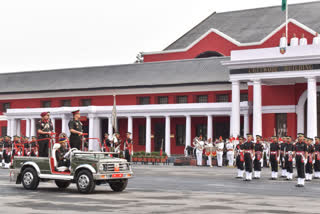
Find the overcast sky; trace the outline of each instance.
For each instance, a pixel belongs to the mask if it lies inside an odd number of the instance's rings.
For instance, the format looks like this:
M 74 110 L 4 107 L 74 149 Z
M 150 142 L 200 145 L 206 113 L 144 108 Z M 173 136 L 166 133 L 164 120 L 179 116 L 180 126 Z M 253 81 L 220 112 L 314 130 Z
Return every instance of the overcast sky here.
M 133 63 L 138 52 L 158 51 L 163 49 L 212 13 L 277 5 L 281 6 L 281 0 L 146 0 L 13 0 L 0 0 L 0 72 L 10 72 L 61 68 Z M 288 0 L 289 4 L 305 2 L 310 2 L 310 0 Z

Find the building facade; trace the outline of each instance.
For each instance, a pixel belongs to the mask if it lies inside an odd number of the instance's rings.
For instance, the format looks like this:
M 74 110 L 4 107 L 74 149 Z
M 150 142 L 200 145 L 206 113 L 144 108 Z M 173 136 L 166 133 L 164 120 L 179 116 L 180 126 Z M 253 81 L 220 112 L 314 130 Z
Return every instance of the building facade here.
M 303 33 L 309 45 L 292 47 L 288 46 L 285 54 L 281 54 L 278 46 L 282 34 L 285 30 L 284 16 L 279 7 L 273 7 L 213 14 L 162 51 L 144 53 L 144 63 L 135 64 L 14 73 L 0 74 L 0 103 L 2 108 L 0 119 L 1 135 L 10 135 L 21 134 L 29 136 L 36 135 L 35 123 L 42 111 L 50 111 L 57 133 L 69 132 L 67 125 L 73 110 L 80 108 L 85 129 L 90 137 L 101 138 L 105 132 L 112 134 L 111 118 L 113 101 L 113 95 L 116 94 L 118 125 L 121 136 L 127 131 L 133 132 L 134 151 L 159 151 L 162 144 L 168 154 L 182 154 L 186 146 L 191 145 L 193 138 L 201 134 L 208 138 L 214 138 L 244 135 L 249 131 L 267 138 L 275 134 L 281 136 L 288 135 L 295 136 L 297 132 L 305 132 L 310 138 L 318 134 L 318 120 L 319 114 L 317 78 L 320 74 L 319 66 L 320 46 L 311 44 L 320 27 L 317 20 L 320 3 L 315 2 L 289 6 L 289 41 L 295 33 L 299 38 Z M 97 149 L 92 142 L 91 149 Z

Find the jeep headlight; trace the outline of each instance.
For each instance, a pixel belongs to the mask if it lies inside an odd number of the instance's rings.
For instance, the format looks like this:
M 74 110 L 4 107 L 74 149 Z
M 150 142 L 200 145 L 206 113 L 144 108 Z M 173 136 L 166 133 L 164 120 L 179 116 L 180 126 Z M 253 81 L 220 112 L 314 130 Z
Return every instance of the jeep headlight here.
M 104 171 L 104 167 L 103 164 L 100 164 L 99 167 L 99 171 Z

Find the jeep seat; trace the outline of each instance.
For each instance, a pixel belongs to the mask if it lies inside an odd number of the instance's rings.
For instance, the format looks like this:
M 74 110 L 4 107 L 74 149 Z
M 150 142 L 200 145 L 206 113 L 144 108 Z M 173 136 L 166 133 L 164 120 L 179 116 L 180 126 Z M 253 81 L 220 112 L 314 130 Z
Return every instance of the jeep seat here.
M 56 142 L 53 146 L 52 155 L 52 157 L 54 161 L 54 169 L 55 167 L 56 171 L 61 172 L 67 171 L 69 170 L 68 167 L 64 166 L 58 167 L 58 163 L 56 157 L 56 152 L 61 146 L 61 144 L 57 143 Z

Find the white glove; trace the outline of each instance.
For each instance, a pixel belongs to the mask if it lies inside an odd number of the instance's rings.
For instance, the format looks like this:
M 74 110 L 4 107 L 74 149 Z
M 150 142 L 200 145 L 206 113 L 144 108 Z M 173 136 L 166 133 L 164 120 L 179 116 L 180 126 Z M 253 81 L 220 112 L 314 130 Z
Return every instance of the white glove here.
M 315 160 L 314 161 L 313 159 L 312 164 L 315 164 Z
M 282 161 L 285 162 L 285 160 L 286 159 L 282 158 Z

